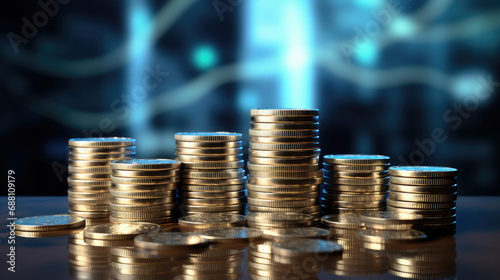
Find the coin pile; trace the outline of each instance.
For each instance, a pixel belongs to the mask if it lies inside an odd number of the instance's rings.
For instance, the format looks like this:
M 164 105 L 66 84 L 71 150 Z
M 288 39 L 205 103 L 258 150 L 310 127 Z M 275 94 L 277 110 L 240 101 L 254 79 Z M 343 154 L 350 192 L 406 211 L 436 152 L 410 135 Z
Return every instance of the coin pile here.
M 457 168 L 441 167 L 398 166 L 389 168 L 389 188 L 390 190 L 387 205 L 388 210 L 404 213 L 419 214 L 424 216 L 423 226 L 422 230 L 428 233 L 433 232 L 444 232 L 442 233 L 454 232 L 456 228 L 456 210 L 457 188 Z
M 179 180 L 180 163 L 178 161 L 169 159 L 134 159 L 132 160 L 124 160 L 112 161 L 111 166 L 112 172 L 111 176 L 110 205 L 110 221 L 114 223 L 146 222 L 162 224 L 174 221 L 175 198 L 175 194 Z
M 108 279 L 110 271 L 110 254 L 111 248 L 107 247 L 102 247 L 92 246 L 84 242 L 84 232 L 82 231 L 76 234 L 68 236 L 68 252 L 70 275 L 75 279 Z
M 249 181 L 247 185 L 249 210 L 257 212 L 290 212 L 307 213 L 314 216 L 318 222 L 320 217 L 319 196 L 319 186 L 322 182 L 322 173 L 319 167 L 319 111 L 303 109 L 252 109 L 251 114 L 249 156 L 247 167 L 249 171 Z
M 388 177 L 389 157 L 381 155 L 326 155 L 323 157 L 324 179 L 324 184 L 321 193 L 321 203 L 324 214 L 351 213 L 359 213 L 371 211 L 385 210 L 388 185 Z
M 217 132 L 211 133 L 175 133 L 177 160 L 181 162 L 181 185 L 178 193 L 179 209 L 182 215 L 187 215 L 201 213 L 229 213 L 242 214 L 245 209 L 246 196 L 245 191 L 246 177 L 244 167 L 241 133 Z
M 135 155 L 136 150 L 135 146 L 136 140 L 131 138 L 119 137 L 105 137 L 101 138 L 74 138 L 69 140 L 69 151 L 68 184 L 69 188 L 68 193 L 69 213 L 81 216 L 87 218 L 100 218 L 107 219 L 109 216 L 109 201 L 110 197 L 109 190 L 111 184 L 110 177 L 111 172 L 110 161 L 115 160 L 132 159 Z
M 385 273 L 387 269 L 388 262 L 386 257 L 382 255 L 373 254 L 363 251 L 356 239 L 356 231 L 362 228 L 362 223 L 358 215 L 353 213 L 326 215 L 321 218 L 321 223 L 331 231 L 331 240 L 343 245 L 342 259 L 326 263 L 324 267 L 325 271 L 335 275 L 344 276 L 356 276 L 356 277 L 377 275 Z

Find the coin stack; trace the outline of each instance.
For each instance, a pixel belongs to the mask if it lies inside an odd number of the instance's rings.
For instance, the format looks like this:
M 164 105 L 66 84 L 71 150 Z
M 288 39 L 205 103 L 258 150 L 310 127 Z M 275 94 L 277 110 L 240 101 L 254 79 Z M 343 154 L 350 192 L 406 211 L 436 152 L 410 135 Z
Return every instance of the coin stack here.
M 102 247 L 92 246 L 84 242 L 84 232 L 82 231 L 76 234 L 68 236 L 68 254 L 70 274 L 74 279 L 109 279 L 110 269 L 110 254 L 111 248 L 107 247 Z
M 242 142 L 240 133 L 220 132 L 213 132 L 209 133 L 175 133 L 177 160 L 181 161 L 181 185 L 178 193 L 179 209 L 182 215 L 186 215 L 202 213 L 227 213 L 242 214 L 245 209 L 246 196 L 245 191 L 246 177 L 244 167 Z
M 321 203 L 324 214 L 351 213 L 359 213 L 371 211 L 385 210 L 388 185 L 388 177 L 389 157 L 381 155 L 327 155 L 323 157 L 323 164 L 325 181 L 321 194 Z
M 247 166 L 249 173 L 249 181 L 247 185 L 249 210 L 256 212 L 290 212 L 307 213 L 314 216 L 318 223 L 320 218 L 319 195 L 319 186 L 322 182 L 322 173 L 319 167 L 319 111 L 304 109 L 252 109 L 251 114 L 251 122 L 249 152 L 249 162 Z
M 74 138 L 69 140 L 69 153 L 68 182 L 69 188 L 68 193 L 69 213 L 88 218 L 103 218 L 107 219 L 109 216 L 109 201 L 110 197 L 109 190 L 111 184 L 110 177 L 110 161 L 115 160 L 132 159 L 135 155 L 136 150 L 135 146 L 136 140 L 131 138 L 117 137 L 106 137 L 102 138 Z
M 398 166 L 389 168 L 389 185 L 390 193 L 387 201 L 388 209 L 392 211 L 406 213 L 419 214 L 424 216 L 424 225 L 422 230 L 426 232 L 441 232 L 446 233 L 455 231 L 456 227 L 457 171 L 455 168 L 443 167 L 421 166 Z
M 162 224 L 174 221 L 175 198 L 175 194 L 179 180 L 180 163 L 178 161 L 169 159 L 134 159 L 132 160 L 126 160 L 112 161 L 111 166 L 112 172 L 111 176 L 110 221 L 114 223 L 143 222 Z

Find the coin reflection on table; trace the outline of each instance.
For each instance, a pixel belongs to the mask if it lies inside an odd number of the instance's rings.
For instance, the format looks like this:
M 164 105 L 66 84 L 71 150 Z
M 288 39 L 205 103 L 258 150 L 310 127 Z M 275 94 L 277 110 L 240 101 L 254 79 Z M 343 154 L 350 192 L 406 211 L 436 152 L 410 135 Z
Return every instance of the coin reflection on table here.
M 71 235 L 68 238 L 68 247 L 69 271 L 71 276 L 76 279 L 108 279 L 110 268 L 110 247 L 97 247 L 86 244 L 84 240 L 83 230 L 77 234 Z

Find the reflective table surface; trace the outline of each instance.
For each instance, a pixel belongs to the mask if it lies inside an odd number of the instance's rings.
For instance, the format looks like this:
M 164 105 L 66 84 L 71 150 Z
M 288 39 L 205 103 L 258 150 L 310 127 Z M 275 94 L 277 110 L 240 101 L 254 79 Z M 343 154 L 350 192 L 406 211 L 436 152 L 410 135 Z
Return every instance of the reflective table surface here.
M 326 258 L 318 256 L 310 259 L 274 260 L 267 251 L 266 243 L 258 242 L 250 244 L 219 245 L 193 251 L 169 252 L 169 256 L 147 252 L 136 252 L 130 243 L 112 244 L 96 244 L 90 245 L 84 242 L 80 228 L 61 236 L 45 237 L 41 238 L 17 236 L 9 239 L 7 197 L 2 197 L 4 209 L 0 214 L 3 224 L 0 234 L 0 251 L 3 257 L 1 266 L 0 279 L 202 279 L 405 279 L 500 279 L 500 197 L 459 197 L 457 204 L 457 234 L 431 238 L 424 242 L 406 245 L 366 247 L 358 242 L 347 232 L 341 232 L 331 238 L 344 246 L 343 254 Z M 14 217 L 20 218 L 28 216 L 66 213 L 68 206 L 66 197 L 17 197 Z M 187 229 L 174 225 L 166 226 L 164 231 L 183 231 Z M 15 264 L 15 273 L 7 270 Z M 8 240 L 15 240 L 15 244 L 10 244 Z M 134 263 L 126 263 L 131 259 L 135 259 Z M 9 259 L 14 259 L 14 263 L 8 263 Z M 126 258 L 132 254 L 134 258 Z M 124 249 L 120 246 L 130 246 Z M 15 258 L 11 252 L 13 248 Z

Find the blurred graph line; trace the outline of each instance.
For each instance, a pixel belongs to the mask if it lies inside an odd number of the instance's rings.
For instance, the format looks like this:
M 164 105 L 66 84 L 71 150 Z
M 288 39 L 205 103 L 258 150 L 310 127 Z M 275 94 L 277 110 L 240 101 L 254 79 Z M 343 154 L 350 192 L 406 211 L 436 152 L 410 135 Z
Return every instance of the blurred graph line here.
M 421 8 L 412 15 L 411 18 L 419 22 L 429 22 L 441 16 L 450 5 L 452 3 L 456 1 L 457 0 L 442 0 L 436 1 L 432 0 L 428 0 L 422 8 Z
M 64 78 L 84 78 L 103 74 L 118 69 L 129 61 L 128 51 L 131 41 L 126 41 L 118 48 L 105 54 L 96 57 L 80 59 L 62 59 L 54 57 L 31 53 L 25 50 L 16 55 L 12 55 L 12 51 L 9 46 L 2 49 L 4 58 L 23 67 L 30 69 L 41 74 Z M 160 10 L 155 18 L 154 23 L 155 28 L 152 35 L 153 42 L 155 42 L 165 34 L 168 30 L 184 13 L 184 12 L 198 0 L 173 0 L 166 3 Z

